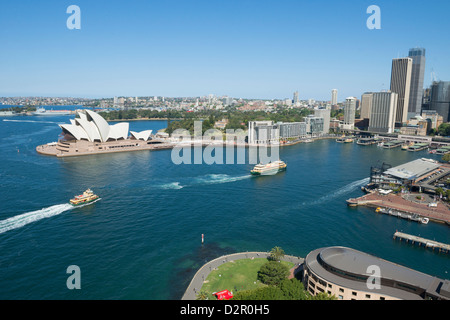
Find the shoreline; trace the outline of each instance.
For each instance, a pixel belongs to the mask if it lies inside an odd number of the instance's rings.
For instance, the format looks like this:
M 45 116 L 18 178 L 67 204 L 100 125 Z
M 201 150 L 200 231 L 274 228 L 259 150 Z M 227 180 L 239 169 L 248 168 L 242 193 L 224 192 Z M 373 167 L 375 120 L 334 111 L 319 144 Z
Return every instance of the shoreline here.
M 176 142 L 164 140 L 149 140 L 154 142 L 152 144 L 142 140 L 136 140 L 128 139 L 99 143 L 101 142 L 73 141 L 59 141 L 56 143 L 50 143 L 39 145 L 35 148 L 37 153 L 44 155 L 60 157 L 83 156 L 98 154 L 102 154 L 134 151 L 157 150 L 172 149 L 177 146 L 203 147 L 212 145 L 226 147 L 230 146 L 247 148 L 254 147 L 259 147 L 263 145 L 248 144 L 247 142 L 239 143 L 233 142 L 228 144 L 226 140 L 219 141 L 203 139 L 199 141 L 195 140 Z M 269 145 L 269 147 L 284 147 L 296 145 L 300 143 L 308 143 L 304 140 L 299 140 L 295 142 L 275 145 Z M 330 139 L 336 138 L 329 136 L 312 138 L 309 144 L 317 140 Z
M 204 282 L 211 271 L 223 264 L 236 260 L 248 259 L 257 258 L 268 258 L 271 254 L 268 252 L 241 252 L 222 256 L 215 259 L 209 261 L 199 268 L 195 274 L 192 278 L 181 299 L 182 300 L 196 300 L 197 293 L 200 292 Z M 290 255 L 286 255 L 280 260 L 292 262 L 297 267 L 303 263 L 304 258 Z

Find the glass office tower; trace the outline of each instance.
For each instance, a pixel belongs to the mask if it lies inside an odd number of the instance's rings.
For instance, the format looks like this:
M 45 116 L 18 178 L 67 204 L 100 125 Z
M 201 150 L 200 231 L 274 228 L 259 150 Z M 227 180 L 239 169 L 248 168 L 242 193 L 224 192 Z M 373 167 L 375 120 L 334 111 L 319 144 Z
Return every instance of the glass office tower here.
M 413 48 L 409 50 L 408 57 L 412 59 L 411 85 L 410 90 L 408 112 L 408 120 L 416 115 L 421 113 L 421 110 L 423 94 L 424 75 L 425 69 L 425 48 Z

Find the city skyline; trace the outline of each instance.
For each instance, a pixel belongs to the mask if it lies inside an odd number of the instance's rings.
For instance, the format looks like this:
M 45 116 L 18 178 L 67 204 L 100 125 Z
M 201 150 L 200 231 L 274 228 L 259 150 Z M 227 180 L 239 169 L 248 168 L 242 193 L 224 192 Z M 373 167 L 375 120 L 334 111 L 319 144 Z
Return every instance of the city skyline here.
M 81 11 L 81 30 L 69 30 L 66 26 L 68 1 L 51 1 L 44 3 L 2 4 L 0 15 L 0 33 L 4 45 L 0 57 L 3 72 L 0 81 L 0 96 L 60 96 L 98 98 L 118 96 L 157 96 L 178 97 L 203 96 L 211 93 L 239 98 L 258 99 L 284 99 L 292 97 L 292 93 L 298 91 L 300 100 L 313 99 L 330 102 L 330 89 L 337 88 L 341 102 L 348 96 L 360 97 L 364 92 L 388 90 L 392 58 L 406 57 L 410 48 L 423 47 L 428 51 L 423 87 L 430 87 L 432 71 L 440 80 L 447 80 L 450 70 L 450 62 L 445 58 L 450 46 L 433 29 L 444 28 L 446 23 L 444 6 L 450 6 L 445 2 L 424 3 L 416 1 L 408 2 L 408 7 L 400 3 L 378 2 L 381 12 L 381 30 L 371 30 L 366 27 L 368 1 L 352 1 L 337 4 L 329 1 L 314 3 L 287 1 L 280 3 L 258 2 L 257 6 L 250 1 L 213 4 L 201 1 L 189 4 L 173 1 L 169 3 L 144 3 L 137 1 L 129 3 L 77 1 Z M 433 14 L 434 19 L 424 19 L 428 14 Z

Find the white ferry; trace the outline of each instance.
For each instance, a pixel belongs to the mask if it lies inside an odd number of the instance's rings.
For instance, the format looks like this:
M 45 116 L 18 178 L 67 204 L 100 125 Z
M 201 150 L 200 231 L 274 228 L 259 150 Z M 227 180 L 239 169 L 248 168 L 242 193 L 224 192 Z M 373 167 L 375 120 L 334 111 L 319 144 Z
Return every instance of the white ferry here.
M 258 164 L 251 170 L 251 174 L 254 175 L 273 175 L 281 171 L 285 171 L 287 166 L 286 163 L 280 160 L 276 160 L 278 161 L 270 162 L 267 164 Z

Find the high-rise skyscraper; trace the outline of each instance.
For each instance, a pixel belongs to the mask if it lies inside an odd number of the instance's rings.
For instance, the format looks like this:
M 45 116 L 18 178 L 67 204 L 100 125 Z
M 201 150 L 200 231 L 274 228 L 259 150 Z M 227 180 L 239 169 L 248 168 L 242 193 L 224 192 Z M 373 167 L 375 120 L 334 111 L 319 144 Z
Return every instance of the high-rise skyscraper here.
M 354 97 L 347 97 L 346 100 L 344 110 L 344 118 L 343 129 L 354 129 L 355 116 L 356 108 L 356 100 L 358 100 Z
M 361 97 L 360 120 L 361 119 L 368 119 L 370 118 L 372 103 L 373 93 L 371 92 L 365 92 Z
M 398 58 L 392 60 L 391 80 L 390 87 L 390 91 L 398 94 L 398 101 L 395 122 L 403 124 L 407 122 L 408 109 L 411 83 L 412 64 L 413 60 L 410 58 Z
M 398 94 L 394 92 L 375 92 L 371 94 L 372 98 L 369 125 L 369 131 L 373 132 L 386 133 L 390 133 L 394 132 L 395 126 L 395 120 L 397 104 Z
M 412 59 L 412 65 L 411 84 L 409 101 L 408 114 L 408 119 L 409 119 L 421 113 L 422 102 L 423 94 L 423 89 L 425 66 L 425 48 L 413 48 L 409 50 L 408 57 Z
M 292 102 L 294 105 L 298 103 L 299 101 L 298 91 L 295 91 L 293 95 L 293 99 Z
M 328 134 L 329 133 L 330 125 L 330 109 L 315 109 L 314 111 L 314 115 L 317 117 L 321 117 L 324 119 L 323 126 L 323 132 L 324 134 Z
M 336 89 L 332 89 L 331 103 L 332 107 L 333 105 L 337 105 L 337 96 L 338 90 Z
M 443 117 L 443 122 L 450 122 L 450 81 L 434 81 L 431 87 L 430 100 L 430 110 L 434 110 Z

